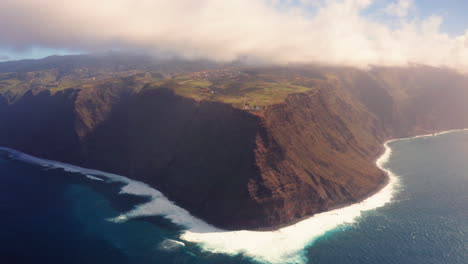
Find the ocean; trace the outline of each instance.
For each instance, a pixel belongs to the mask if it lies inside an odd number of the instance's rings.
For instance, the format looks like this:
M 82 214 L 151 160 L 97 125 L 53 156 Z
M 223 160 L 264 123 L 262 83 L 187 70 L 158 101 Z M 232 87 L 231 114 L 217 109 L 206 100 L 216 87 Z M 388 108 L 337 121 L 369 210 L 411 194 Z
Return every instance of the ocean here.
M 315 263 L 370 263 L 425 263 L 468 263 L 468 130 L 388 142 L 387 151 L 377 164 L 391 173 L 391 181 L 384 189 L 361 203 L 314 216 L 295 225 L 271 232 L 257 232 L 247 231 L 229 232 L 215 228 L 192 216 L 166 199 L 162 194 L 146 185 L 120 176 L 36 158 L 9 149 L 0 149 L 0 189 L 0 263 L 138 263 L 231 264 L 246 263 Z

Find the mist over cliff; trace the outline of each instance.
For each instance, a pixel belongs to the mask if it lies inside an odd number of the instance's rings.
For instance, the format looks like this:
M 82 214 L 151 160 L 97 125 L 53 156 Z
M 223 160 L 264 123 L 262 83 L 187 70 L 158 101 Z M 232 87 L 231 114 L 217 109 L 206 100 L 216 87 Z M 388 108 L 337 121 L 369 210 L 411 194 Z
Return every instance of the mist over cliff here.
M 331 65 L 366 67 L 378 65 L 383 66 L 406 66 L 412 64 L 421 64 L 433 66 L 446 66 L 465 72 L 468 68 L 467 33 L 449 35 L 440 29 L 445 17 L 439 13 L 419 16 L 417 2 L 409 0 L 388 1 L 381 7 L 382 1 L 370 0 L 303 0 L 299 1 L 247 0 L 228 1 L 206 0 L 195 1 L 187 0 L 133 0 L 73 1 L 45 0 L 39 1 L 17 0 L 7 0 L 0 3 L 0 46 L 15 50 L 22 50 L 37 46 L 55 49 L 66 49 L 84 52 L 99 52 L 111 50 L 130 51 L 161 56 L 176 56 L 188 59 L 207 59 L 225 62 L 230 62 L 241 58 L 275 64 L 302 63 L 315 63 Z

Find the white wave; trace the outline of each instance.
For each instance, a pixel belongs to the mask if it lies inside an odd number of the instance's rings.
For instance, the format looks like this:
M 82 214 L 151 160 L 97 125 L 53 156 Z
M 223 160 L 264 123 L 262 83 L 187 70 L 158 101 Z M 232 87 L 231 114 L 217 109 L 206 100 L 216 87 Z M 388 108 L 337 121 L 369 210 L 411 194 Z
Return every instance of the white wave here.
M 391 201 L 396 189 L 398 185 L 398 178 L 390 171 L 384 168 L 384 164 L 388 161 L 392 153 L 390 148 L 385 144 L 386 151 L 377 161 L 377 165 L 389 174 L 389 183 L 377 193 L 361 202 L 342 208 L 318 214 L 317 214 L 294 225 L 282 228 L 275 231 L 266 232 L 252 231 L 231 231 L 211 233 L 199 233 L 188 230 L 182 236 L 183 240 L 200 243 L 204 249 L 214 252 L 233 254 L 237 254 L 241 252 L 257 259 L 271 263 L 302 263 L 304 258 L 302 253 L 305 247 L 327 232 L 332 230 L 344 224 L 354 223 L 363 212 L 381 207 Z
M 269 232 L 243 231 L 232 231 L 205 233 L 192 232 L 191 230 L 187 230 L 181 237 L 183 240 L 200 243 L 205 250 L 221 253 L 234 254 L 243 253 L 257 259 L 272 263 L 300 263 L 304 262 L 303 251 L 305 247 L 327 232 L 335 229 L 345 224 L 350 224 L 356 222 L 363 212 L 373 210 L 383 206 L 391 201 L 399 187 L 399 178 L 391 171 L 385 167 L 392 154 L 392 150 L 389 146 L 389 143 L 397 141 L 432 136 L 432 134 L 428 134 L 409 138 L 397 139 L 388 141 L 384 144 L 385 152 L 376 160 L 376 165 L 388 175 L 389 181 L 386 186 L 372 196 L 358 203 L 342 208 L 318 214 L 317 214 L 294 225 Z M 436 136 L 461 131 L 467 131 L 468 129 L 453 130 L 433 134 Z
M 396 139 L 388 141 L 388 143 L 396 141 L 407 140 L 419 138 L 426 138 L 448 134 L 456 132 L 459 132 L 468 131 L 468 128 L 464 128 L 466 129 L 456 129 L 443 131 L 434 133 L 428 134 L 419 135 L 411 137 L 403 138 Z
M 0 147 L 0 151 L 4 151 L 10 153 L 11 157 L 15 159 L 19 160 L 23 162 L 32 164 L 39 165 L 45 168 L 59 169 L 63 169 L 64 171 L 81 174 L 85 176 L 96 175 L 116 181 L 124 183 L 129 183 L 131 180 L 125 177 L 118 175 L 104 172 L 96 170 L 83 168 L 78 166 L 68 164 L 56 161 L 38 158 L 21 152 L 16 150 L 4 147 Z
M 91 169 L 88 169 L 77 166 L 55 161 L 38 158 L 9 148 L 0 147 L 0 151 L 6 151 L 14 158 L 23 162 L 38 165 L 50 169 L 63 169 L 64 171 L 81 174 L 87 177 L 91 175 L 96 175 L 107 179 L 111 182 L 119 182 L 125 184 L 119 193 L 151 197 L 150 201 L 140 205 L 132 210 L 109 220 L 116 222 L 123 222 L 133 218 L 154 215 L 160 215 L 169 219 L 174 223 L 190 229 L 197 232 L 217 232 L 221 230 L 210 225 L 199 219 L 194 217 L 186 210 L 179 207 L 165 197 L 162 193 L 142 182 L 132 180 L 122 176 Z
M 128 184 L 122 188 L 121 193 L 143 196 L 148 196 L 152 198 L 149 202 L 140 205 L 129 212 L 127 212 L 117 217 L 117 219 L 129 219 L 144 216 L 160 215 L 169 219 L 174 223 L 187 228 L 195 232 L 219 232 L 220 230 L 191 215 L 188 211 L 176 205 L 165 197 L 162 193 L 144 183 L 136 181 L 129 180 Z
M 166 239 L 159 244 L 158 248 L 161 250 L 169 251 L 173 251 L 185 246 L 185 245 L 183 242 L 170 239 Z
M 96 177 L 92 175 L 86 174 L 86 177 L 92 180 L 99 181 L 104 181 L 104 180 L 98 177 Z
M 301 253 L 304 247 L 325 233 L 343 224 L 352 223 L 360 216 L 362 212 L 382 206 L 390 201 L 397 181 L 393 174 L 390 174 L 390 183 L 375 195 L 357 204 L 327 212 L 315 215 L 294 225 L 282 228 L 275 231 L 227 231 L 216 228 L 193 216 L 186 210 L 177 206 L 166 198 L 162 193 L 144 183 L 131 180 L 122 176 L 79 167 L 59 162 L 41 159 L 10 149 L 0 148 L 8 151 L 18 160 L 51 168 L 59 168 L 69 172 L 84 174 L 87 178 L 91 174 L 106 178 L 112 181 L 126 183 L 121 189 L 121 193 L 152 197 L 149 202 L 142 204 L 132 210 L 109 220 L 119 223 L 142 216 L 159 215 L 166 217 L 174 223 L 186 228 L 180 238 L 185 241 L 198 243 L 203 250 L 214 252 L 234 255 L 242 253 L 255 259 L 272 263 L 300 263 L 305 260 Z M 391 149 L 386 146 L 386 153 L 376 162 L 381 166 L 387 161 L 391 154 Z
M 354 223 L 364 212 L 376 209 L 385 205 L 391 201 L 399 185 L 399 178 L 384 166 L 392 155 L 392 151 L 388 144 L 398 140 L 406 140 L 410 138 L 387 141 L 384 145 L 386 151 L 376 162 L 377 166 L 388 174 L 389 178 L 388 184 L 375 194 L 361 202 L 330 211 L 317 214 L 293 225 L 273 231 L 227 231 L 216 228 L 193 216 L 187 211 L 171 202 L 160 192 L 144 183 L 132 180 L 122 176 L 83 168 L 59 162 L 41 159 L 8 148 L 0 148 L 9 152 L 17 159 L 27 162 L 55 168 L 60 168 L 66 171 L 87 175 L 92 174 L 107 178 L 111 181 L 126 183 L 121 189 L 121 193 L 152 197 L 150 201 L 140 205 L 128 212 L 116 217 L 110 220 L 118 223 L 142 216 L 160 215 L 169 219 L 174 223 L 182 226 L 187 229 L 181 234 L 180 239 L 189 242 L 198 243 L 202 249 L 210 252 L 236 255 L 241 253 L 260 261 L 272 263 L 303 263 L 305 259 L 303 255 L 305 247 L 327 232 L 346 224 Z M 461 130 L 452 130 L 439 133 L 437 135 L 459 131 Z M 413 137 L 414 138 L 432 136 L 431 134 Z

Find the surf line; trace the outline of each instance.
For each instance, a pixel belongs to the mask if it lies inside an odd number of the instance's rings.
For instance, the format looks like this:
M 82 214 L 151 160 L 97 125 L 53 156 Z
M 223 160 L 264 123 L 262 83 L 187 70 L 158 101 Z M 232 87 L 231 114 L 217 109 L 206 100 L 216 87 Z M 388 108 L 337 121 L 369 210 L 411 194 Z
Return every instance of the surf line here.
M 152 197 L 149 202 L 138 205 L 132 210 L 115 217 L 109 220 L 117 223 L 124 222 L 130 219 L 145 216 L 160 215 L 183 227 L 183 231 L 180 237 L 181 241 L 196 243 L 202 250 L 231 255 L 243 254 L 257 260 L 272 263 L 301 263 L 305 260 L 301 253 L 306 246 L 325 233 L 343 224 L 351 223 L 359 216 L 362 211 L 369 210 L 381 206 L 390 200 L 392 191 L 391 184 L 387 184 L 382 190 L 358 204 L 354 204 L 343 208 L 315 215 L 291 226 L 286 227 L 273 231 L 226 231 L 212 226 L 193 216 L 187 211 L 168 200 L 162 193 L 146 184 L 118 175 L 59 162 L 38 158 L 12 149 L 0 147 L 0 152 L 6 152 L 8 157 L 27 163 L 41 166 L 45 169 L 61 169 L 68 172 L 84 175 L 91 180 L 103 180 L 107 182 L 118 182 L 124 184 L 119 193 L 121 193 Z M 383 165 L 390 156 L 392 150 L 386 146 L 386 151 L 379 160 Z
M 390 140 L 384 143 L 385 151 L 376 161 L 376 165 L 388 175 L 389 179 L 386 185 L 376 193 L 360 202 L 341 208 L 317 214 L 295 224 L 272 231 L 226 231 L 212 226 L 193 216 L 186 210 L 176 205 L 165 197 L 162 193 L 146 184 L 118 175 L 80 167 L 59 162 L 37 158 L 12 149 L 0 147 L 0 151 L 8 152 L 10 157 L 28 163 L 39 165 L 49 169 L 54 168 L 84 175 L 90 179 L 100 179 L 105 178 L 107 182 L 119 182 L 125 184 L 121 189 L 121 193 L 152 197 L 151 201 L 141 205 L 110 220 L 118 223 L 144 216 L 160 215 L 181 226 L 185 229 L 180 236 L 181 241 L 196 243 L 202 250 L 231 255 L 243 254 L 257 260 L 270 263 L 305 263 L 304 249 L 325 233 L 344 225 L 356 222 L 363 212 L 373 210 L 383 206 L 391 202 L 400 184 L 397 175 L 385 167 L 392 154 L 392 149 L 388 146 L 391 142 L 431 136 L 430 134 L 412 137 Z M 438 133 L 438 135 L 459 131 L 464 131 L 468 129 L 451 130 Z

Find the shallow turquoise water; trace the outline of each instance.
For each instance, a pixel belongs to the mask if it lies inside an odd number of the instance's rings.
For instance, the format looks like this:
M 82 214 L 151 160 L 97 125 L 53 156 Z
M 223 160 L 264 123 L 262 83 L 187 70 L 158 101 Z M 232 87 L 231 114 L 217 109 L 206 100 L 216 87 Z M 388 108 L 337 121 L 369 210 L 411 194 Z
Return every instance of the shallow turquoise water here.
M 115 223 L 108 220 L 144 202 L 149 198 L 118 194 L 122 184 L 91 180 L 81 175 L 57 169 L 46 170 L 42 167 L 11 160 L 0 160 L 0 263 L 185 263 L 255 263 L 252 259 L 241 255 L 232 256 L 202 252 L 196 244 L 184 242 L 185 246 L 177 242 L 182 228 L 161 217 L 147 217 L 130 220 L 124 223 Z M 394 153 L 386 166 L 399 175 L 402 187 L 396 195 L 394 202 L 381 208 L 367 212 L 354 224 L 340 227 L 326 234 L 305 249 L 306 263 L 468 263 L 468 132 L 457 132 L 433 137 L 413 139 L 389 143 Z

